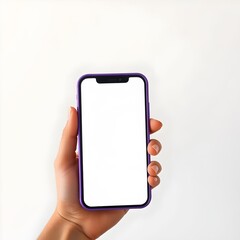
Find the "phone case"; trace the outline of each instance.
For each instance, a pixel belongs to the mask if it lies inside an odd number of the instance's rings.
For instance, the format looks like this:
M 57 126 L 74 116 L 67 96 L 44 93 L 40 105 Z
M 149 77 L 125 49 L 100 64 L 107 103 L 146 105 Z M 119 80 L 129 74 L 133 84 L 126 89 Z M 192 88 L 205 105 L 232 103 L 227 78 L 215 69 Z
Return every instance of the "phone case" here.
M 77 83 L 77 94 L 76 98 L 77 102 L 78 120 L 79 125 L 80 125 L 80 111 L 79 111 L 81 107 L 80 99 L 80 85 L 83 80 L 87 78 L 106 77 L 139 77 L 144 80 L 146 92 L 145 90 L 145 97 L 146 117 L 147 125 L 146 129 L 147 135 L 147 142 L 148 144 L 150 140 L 149 121 L 150 117 L 149 100 L 149 92 L 148 81 L 146 77 L 142 74 L 140 73 L 104 73 L 98 74 L 94 73 L 96 74 L 86 74 L 80 77 L 80 78 Z M 152 197 L 151 194 L 151 187 L 148 183 L 148 198 L 146 202 L 142 205 L 131 205 L 117 206 L 113 206 L 107 207 L 109 206 L 99 207 L 88 207 L 84 202 L 81 196 L 82 196 L 83 191 L 83 187 L 81 176 L 82 172 L 81 151 L 81 131 L 80 127 L 78 127 L 78 143 L 79 163 L 78 161 L 79 168 L 78 166 L 79 172 L 79 201 L 82 207 L 87 210 L 106 210 L 127 209 L 134 209 L 143 208 L 147 206 L 150 202 Z M 147 154 L 147 165 L 149 165 L 150 161 L 150 156 L 148 152 Z M 148 172 L 146 176 L 149 176 Z

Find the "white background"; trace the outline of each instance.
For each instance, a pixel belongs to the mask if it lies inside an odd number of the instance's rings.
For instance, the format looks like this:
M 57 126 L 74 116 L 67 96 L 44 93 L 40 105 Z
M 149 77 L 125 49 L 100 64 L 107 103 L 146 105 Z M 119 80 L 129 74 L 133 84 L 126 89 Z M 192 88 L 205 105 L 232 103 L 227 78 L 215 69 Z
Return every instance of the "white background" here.
M 240 130 L 240 1 L 180 1 L 126 0 L 118 1 L 34 0 L 1 1 L 0 10 L 0 75 L 1 82 L 0 138 L 0 239 L 35 239 L 39 234 L 53 212 L 56 202 L 53 162 L 57 151 L 62 129 L 67 119 L 69 105 L 75 105 L 75 91 L 76 81 L 80 75 L 89 72 L 143 72 L 150 80 L 150 116 L 163 120 L 164 128 L 151 138 L 159 138 L 163 145 L 162 153 L 153 159 L 162 162 L 161 186 L 154 190 L 152 204 L 144 210 L 131 210 L 120 223 L 99 239 L 162 239 L 167 240 L 240 239 L 240 146 L 239 142 Z

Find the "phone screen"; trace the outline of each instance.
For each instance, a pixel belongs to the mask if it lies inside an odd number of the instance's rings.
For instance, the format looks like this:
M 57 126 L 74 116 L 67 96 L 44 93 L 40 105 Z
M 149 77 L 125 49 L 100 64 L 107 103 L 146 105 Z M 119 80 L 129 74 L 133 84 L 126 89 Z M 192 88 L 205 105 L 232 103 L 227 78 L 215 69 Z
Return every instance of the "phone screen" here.
M 145 204 L 148 199 L 148 195 L 149 188 L 147 180 L 147 171 L 148 159 L 147 146 L 148 138 L 147 133 L 148 121 L 147 116 L 146 85 L 145 81 L 140 77 L 129 77 L 127 82 L 117 83 L 98 83 L 95 78 L 87 78 L 82 81 L 79 88 L 80 94 L 80 142 L 80 146 L 81 169 L 80 176 L 82 200 L 86 206 L 92 208 L 122 206 L 137 206 Z

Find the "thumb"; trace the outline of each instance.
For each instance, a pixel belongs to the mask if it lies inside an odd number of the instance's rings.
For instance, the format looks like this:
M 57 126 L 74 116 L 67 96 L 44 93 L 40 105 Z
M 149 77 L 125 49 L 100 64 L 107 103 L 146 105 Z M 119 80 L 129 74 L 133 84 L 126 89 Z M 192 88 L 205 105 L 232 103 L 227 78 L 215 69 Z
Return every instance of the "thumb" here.
M 55 161 L 55 167 L 63 170 L 66 169 L 72 165 L 76 163 L 76 156 L 75 152 L 77 143 L 77 137 L 78 121 L 77 112 L 75 108 L 74 107 L 70 107 L 69 117 L 67 122 L 65 128 L 63 129 L 62 136 L 57 157 Z

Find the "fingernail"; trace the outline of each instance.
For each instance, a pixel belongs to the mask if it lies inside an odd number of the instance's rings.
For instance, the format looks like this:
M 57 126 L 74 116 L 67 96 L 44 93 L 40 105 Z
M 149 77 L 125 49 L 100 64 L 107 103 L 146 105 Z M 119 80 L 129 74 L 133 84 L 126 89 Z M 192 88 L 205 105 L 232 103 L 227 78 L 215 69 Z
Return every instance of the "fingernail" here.
M 153 169 L 155 173 L 158 173 L 159 169 L 157 165 L 153 165 L 151 168 Z
M 156 177 L 154 177 L 154 181 L 157 182 L 158 180 L 158 178 Z
M 152 148 L 158 153 L 160 151 L 160 147 L 156 144 L 155 144 L 151 146 L 153 147 Z

